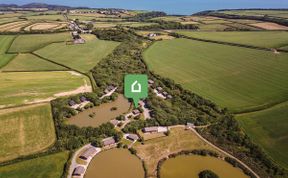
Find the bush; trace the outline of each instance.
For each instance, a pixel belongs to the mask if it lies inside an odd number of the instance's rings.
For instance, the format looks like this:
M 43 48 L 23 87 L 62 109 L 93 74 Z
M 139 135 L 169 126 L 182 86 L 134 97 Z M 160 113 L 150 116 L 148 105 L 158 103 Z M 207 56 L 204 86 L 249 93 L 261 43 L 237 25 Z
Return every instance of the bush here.
M 198 176 L 200 177 L 198 178 L 219 178 L 219 176 L 215 173 L 210 170 L 203 170 L 205 171 L 201 171 Z

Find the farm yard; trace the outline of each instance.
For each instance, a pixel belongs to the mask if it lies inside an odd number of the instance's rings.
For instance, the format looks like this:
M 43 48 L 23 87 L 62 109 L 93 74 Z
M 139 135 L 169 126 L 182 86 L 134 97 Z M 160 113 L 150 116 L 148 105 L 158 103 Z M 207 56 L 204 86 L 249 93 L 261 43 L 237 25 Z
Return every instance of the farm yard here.
M 1 85 L 0 92 L 0 108 L 4 108 L 4 107 L 21 105 L 49 101 L 55 98 L 55 96 L 60 95 L 64 92 L 71 91 L 70 95 L 79 93 L 83 92 L 87 92 L 91 91 L 91 88 L 89 79 L 81 75 L 76 75 L 69 72 L 62 72 L 24 72 L 0 73 L 0 81 Z
M 288 45 L 288 32 L 282 31 L 273 32 L 273 31 L 250 32 L 198 32 L 186 31 L 182 30 L 184 31 L 176 31 L 177 33 L 190 37 L 208 40 L 212 40 L 217 41 L 226 42 L 238 44 L 249 45 L 258 47 L 273 48 L 280 48 Z
M 288 125 L 287 121 L 288 113 L 288 102 L 286 102 L 275 106 L 261 111 L 244 114 L 237 115 L 237 119 L 241 125 L 248 134 L 254 141 L 262 146 L 267 152 L 276 162 L 281 164 L 283 167 L 288 168 L 288 157 L 287 159 L 288 151 L 287 153 L 288 147 L 288 131 L 287 129 Z
M 78 45 L 66 45 L 66 43 L 57 43 L 51 44 L 41 49 L 36 51 L 35 53 L 45 58 L 58 63 L 69 67 L 70 68 L 80 71 L 84 73 L 88 72 L 91 69 L 102 59 L 112 52 L 120 43 L 110 41 L 98 40 L 96 39 L 88 41 L 84 44 Z
M 68 160 L 69 154 L 68 150 L 64 152 L 61 152 L 53 154 L 48 155 L 43 157 L 39 157 L 32 159 L 9 165 L 0 167 L 1 177 L 10 177 L 15 178 L 19 177 L 26 178 L 41 178 L 46 177 L 53 178 L 57 178 L 62 176 L 65 165 L 65 164 Z
M 271 52 L 224 45 L 202 42 L 185 39 L 174 39 L 176 40 L 163 41 L 155 43 L 144 53 L 144 57 L 150 69 L 156 73 L 172 79 L 181 84 L 186 88 L 200 95 L 209 99 L 223 107 L 227 107 L 235 112 L 240 112 L 260 108 L 275 103 L 286 101 L 288 97 L 287 87 L 288 87 L 287 77 L 288 61 L 287 62 L 288 54 L 283 53 L 277 54 Z
M 50 114 L 51 108 L 49 104 L 41 104 L 37 105 L 27 106 L 22 107 L 0 110 L 0 125 L 5 126 L 0 128 L 0 139 L 1 143 L 0 150 L 0 162 L 1 162 L 17 158 L 17 157 L 32 154 L 44 150 L 50 146 L 55 142 L 56 138 L 54 126 L 51 113 Z

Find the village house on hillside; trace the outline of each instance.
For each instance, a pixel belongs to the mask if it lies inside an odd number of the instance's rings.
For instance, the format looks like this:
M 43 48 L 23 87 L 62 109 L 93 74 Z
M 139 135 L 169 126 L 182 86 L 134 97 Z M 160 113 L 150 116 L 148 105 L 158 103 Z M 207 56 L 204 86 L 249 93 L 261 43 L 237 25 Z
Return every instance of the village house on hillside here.
M 157 126 L 159 127 L 155 126 L 152 126 L 154 127 L 146 127 L 141 130 L 145 133 L 163 133 L 168 131 L 168 128 L 166 127 Z

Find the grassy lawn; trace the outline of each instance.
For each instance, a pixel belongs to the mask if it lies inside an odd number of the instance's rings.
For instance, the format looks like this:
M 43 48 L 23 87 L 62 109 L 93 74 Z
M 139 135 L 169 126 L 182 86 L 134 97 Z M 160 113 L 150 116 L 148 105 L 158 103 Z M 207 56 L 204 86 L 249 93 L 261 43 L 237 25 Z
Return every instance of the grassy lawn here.
M 68 72 L 17 72 L 15 73 L 0 73 L 0 81 L 1 85 L 0 92 L 0 108 L 3 107 L 18 105 L 26 104 L 32 102 L 39 102 L 45 99 L 50 98 L 54 96 L 54 94 L 58 94 L 64 92 L 75 90 L 82 86 L 86 84 L 90 85 L 88 78 L 81 75 L 75 75 Z M 75 92 L 70 94 L 76 94 Z
M 262 47 L 271 48 L 277 48 L 288 45 L 288 33 L 283 31 L 273 31 L 251 32 L 203 32 L 181 31 L 176 31 L 179 33 L 187 36 L 192 37 L 203 39 L 213 40 L 218 41 L 229 42 L 233 43 L 249 45 Z
M 222 107 L 227 107 L 233 111 L 241 111 L 249 109 L 261 108 L 265 105 L 278 102 L 286 101 L 288 98 L 288 72 L 288 54 L 283 53 L 275 54 L 272 52 L 216 44 L 184 39 L 177 39 L 173 40 L 163 41 L 154 44 L 144 53 L 144 57 L 150 69 L 163 76 L 170 78 L 183 85 L 183 87 L 215 102 Z
M 21 35 L 16 38 L 13 43 L 9 50 L 9 52 L 17 53 L 18 52 L 31 52 L 38 49 L 43 47 L 51 43 L 56 42 L 62 42 L 67 40 L 71 40 L 71 36 L 70 33 L 57 33 L 55 34 L 43 34 Z
M 0 123 L 3 127 L 0 128 L 0 142 L 2 143 L 0 147 L 0 162 L 16 158 L 20 156 L 32 154 L 41 151 L 45 149 L 54 143 L 55 139 L 55 131 L 52 117 L 50 104 L 43 104 L 39 105 L 27 106 L 24 107 L 8 109 L 0 110 Z
M 114 49 L 119 43 L 116 42 L 99 40 L 95 39 L 96 40 L 91 40 L 86 42 L 85 44 L 73 45 L 66 45 L 66 43 L 57 43 L 49 45 L 35 52 L 39 55 L 72 68 L 78 70 L 82 72 L 87 72 L 95 66 L 102 59 L 112 52 Z
M 5 54 L 8 49 L 10 46 L 10 45 L 14 39 L 15 37 L 11 35 L 1 35 L 0 38 L 0 68 L 4 66 L 8 63 L 9 63 L 11 59 L 14 59 L 12 58 L 16 56 L 12 54 Z
M 201 24 L 199 25 L 200 31 L 222 31 L 226 28 L 229 27 L 223 24 Z
M 44 60 L 32 54 L 28 53 L 24 54 L 20 54 L 15 57 L 10 63 L 3 68 L 3 71 L 50 71 L 55 70 L 53 71 L 62 70 L 67 70 L 67 68 L 65 68 L 56 64 Z
M 165 137 L 157 138 L 147 141 L 146 140 L 144 145 L 143 145 L 138 142 L 133 146 L 137 151 L 137 155 L 145 161 L 148 171 L 148 177 L 151 176 L 155 175 L 155 171 L 157 166 L 158 161 L 169 154 L 178 152 L 182 150 L 205 149 L 215 150 L 208 145 L 203 141 L 198 138 L 192 131 L 188 130 L 184 130 L 184 128 L 173 128 L 170 135 Z
M 67 162 L 69 153 L 67 152 L 61 152 L 59 153 L 53 154 L 41 157 L 36 158 L 29 160 L 21 162 L 6 166 L 0 167 L 0 172 L 1 176 L 0 177 L 19 178 L 19 177 L 24 178 L 55 178 L 59 178 L 62 176 L 65 164 Z
M 262 111 L 256 112 L 240 115 L 236 117 L 248 135 L 257 143 L 261 145 L 264 149 L 275 161 L 279 163 L 287 169 L 288 169 L 288 122 L 287 117 L 288 119 L 288 102 L 284 103 Z
M 276 17 L 288 18 L 288 12 L 283 10 L 235 10 L 231 11 L 220 11 L 221 13 L 230 14 L 240 15 L 255 16 L 262 16 L 266 15 Z

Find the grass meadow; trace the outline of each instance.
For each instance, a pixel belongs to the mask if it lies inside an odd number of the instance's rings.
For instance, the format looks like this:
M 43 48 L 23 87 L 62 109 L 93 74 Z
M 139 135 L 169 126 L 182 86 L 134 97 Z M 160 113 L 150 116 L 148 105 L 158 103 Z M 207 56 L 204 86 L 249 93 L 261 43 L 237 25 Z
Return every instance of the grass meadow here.
M 15 37 L 11 35 L 1 35 L 0 38 L 0 68 L 1 68 L 11 61 L 12 58 L 16 56 L 13 54 L 5 54 L 8 49 L 13 41 Z
M 42 105 L 37 105 L 15 108 L 0 110 L 0 125 L 2 126 L 0 129 L 0 142 L 2 143 L 0 146 L 0 162 L 1 162 L 17 158 L 17 157 L 32 154 L 43 150 L 50 146 L 54 143 L 55 139 L 55 131 L 52 117 L 50 104 L 40 104 Z
M 0 92 L 0 108 L 3 107 L 19 105 L 36 102 L 40 102 L 44 99 L 50 98 L 59 93 L 74 90 L 86 84 L 90 85 L 89 79 L 85 76 L 79 75 L 75 75 L 68 72 L 13 72 L 11 73 L 0 73 L 0 81 L 1 85 Z
M 272 48 L 279 48 L 283 46 L 287 46 L 288 44 L 288 32 L 282 31 L 277 31 L 245 32 L 203 32 L 181 31 L 177 31 L 177 33 L 190 37 L 198 38 L 203 39 L 218 41 L 234 43 L 248 45 L 261 47 Z
M 67 68 L 63 67 L 45 60 L 40 58 L 39 57 L 29 53 L 24 53 L 22 54 L 18 54 L 9 64 L 5 66 L 2 70 L 7 72 L 8 71 L 51 71 L 67 70 Z
M 288 122 L 287 117 L 288 119 L 288 102 L 283 103 L 268 109 L 256 112 L 245 114 L 239 115 L 236 117 L 239 122 L 246 132 L 252 139 L 256 143 L 261 145 L 265 150 L 276 162 L 280 164 L 287 169 L 288 169 Z
M 282 53 L 278 54 L 268 51 L 264 51 L 218 44 L 197 41 L 185 39 L 176 39 L 164 41 L 154 43 L 149 49 L 144 52 L 144 58 L 150 69 L 156 73 L 174 80 L 185 88 L 190 90 L 204 97 L 213 101 L 222 107 L 226 107 L 235 112 L 239 112 L 257 109 L 276 103 L 286 101 L 288 97 L 288 72 L 288 54 Z
M 53 154 L 41 157 L 35 158 L 30 160 L 24 161 L 17 163 L 1 167 L 0 168 L 1 177 L 17 178 L 21 177 L 22 178 L 54 178 L 61 178 L 64 168 L 65 164 L 68 160 L 68 157 L 69 153 L 67 152 L 61 152 L 59 153 Z
M 66 43 L 55 43 L 47 46 L 35 52 L 36 53 L 41 56 L 47 58 L 51 60 L 82 72 L 87 72 L 91 69 L 102 59 L 112 52 L 114 49 L 119 43 L 110 41 L 98 40 L 89 40 L 91 41 L 87 41 L 85 44 L 75 45 L 66 45 Z
M 55 33 L 53 34 L 37 34 L 21 35 L 16 38 L 12 44 L 9 50 L 10 53 L 31 52 L 43 47 L 44 47 L 49 44 L 55 42 L 63 42 L 67 40 L 71 40 L 71 35 L 68 33 Z

